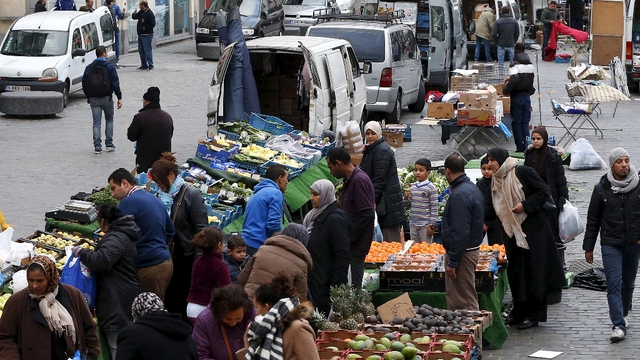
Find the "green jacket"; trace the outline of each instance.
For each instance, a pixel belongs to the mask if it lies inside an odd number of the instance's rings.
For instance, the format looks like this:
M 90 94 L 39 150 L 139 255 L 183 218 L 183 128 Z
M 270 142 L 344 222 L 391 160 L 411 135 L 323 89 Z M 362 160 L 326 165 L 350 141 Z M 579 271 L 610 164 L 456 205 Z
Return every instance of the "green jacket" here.
M 476 21 L 476 26 L 475 35 L 481 37 L 490 41 L 492 41 L 492 34 L 491 36 L 493 26 L 496 20 L 496 16 L 491 8 L 485 8 L 479 17 Z

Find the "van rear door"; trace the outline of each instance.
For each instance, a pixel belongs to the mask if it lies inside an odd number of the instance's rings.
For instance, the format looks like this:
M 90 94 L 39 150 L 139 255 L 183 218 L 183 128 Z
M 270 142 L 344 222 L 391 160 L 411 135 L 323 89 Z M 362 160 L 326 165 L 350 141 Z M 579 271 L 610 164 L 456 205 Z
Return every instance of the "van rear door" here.
M 329 104 L 330 100 L 330 88 L 326 66 L 318 67 L 325 61 L 320 56 L 316 57 L 315 54 L 306 47 L 300 41 L 300 46 L 309 72 L 310 80 L 310 86 L 309 93 L 310 97 L 309 110 L 309 119 L 308 132 L 314 134 L 321 134 L 323 130 L 331 128 L 332 124 L 332 109 Z
M 337 49 L 325 55 L 331 86 L 330 85 L 331 95 L 330 106 L 333 106 L 333 120 L 332 127 L 335 131 L 339 129 L 350 120 L 350 108 L 351 106 L 345 65 L 342 52 L 338 49 Z
M 431 73 L 449 69 L 450 65 L 449 61 L 450 57 L 450 50 L 449 43 L 451 36 L 451 32 L 452 24 L 448 24 L 449 14 L 448 4 L 446 0 L 430 0 L 430 47 L 428 65 L 428 74 L 424 74 L 429 81 L 432 81 Z
M 232 43 L 224 49 L 218 62 L 218 65 L 211 81 L 208 97 L 207 112 L 207 131 L 208 137 L 212 137 L 217 134 L 217 118 L 220 113 L 220 108 L 222 107 L 224 94 L 222 92 L 222 85 L 234 51 L 236 43 Z M 224 114 L 224 109 L 222 109 L 222 113 Z

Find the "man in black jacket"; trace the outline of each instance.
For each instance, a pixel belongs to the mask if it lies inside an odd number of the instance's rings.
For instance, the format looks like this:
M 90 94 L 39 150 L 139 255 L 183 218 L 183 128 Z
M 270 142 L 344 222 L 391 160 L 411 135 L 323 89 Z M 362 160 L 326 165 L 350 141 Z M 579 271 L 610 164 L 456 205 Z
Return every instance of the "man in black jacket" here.
M 520 31 L 518 22 L 513 17 L 509 6 L 503 6 L 500 11 L 500 18 L 494 23 L 492 31 L 492 37 L 497 47 L 498 67 L 502 71 L 503 66 L 506 54 L 511 62 L 514 60 L 514 47 L 519 37 Z
M 154 66 L 152 52 L 152 43 L 156 21 L 154 13 L 149 9 L 147 1 L 141 1 L 139 4 L 140 12 L 136 9 L 132 15 L 132 19 L 137 19 L 138 48 L 138 52 L 140 56 L 141 65 L 137 70 L 153 70 Z
M 609 309 L 609 315 L 613 325 L 613 331 L 610 337 L 610 342 L 618 342 L 625 339 L 627 331 L 628 324 L 625 318 L 630 310 L 640 255 L 640 197 L 639 176 L 634 166 L 630 164 L 628 152 L 622 148 L 615 148 L 610 152 L 609 159 L 610 168 L 607 174 L 602 176 L 599 183 L 594 187 L 588 210 L 586 230 L 583 242 L 583 247 L 587 263 L 593 263 L 593 253 L 598 234 L 600 232 L 601 251 L 607 286 L 607 298 Z
M 515 57 L 510 67 L 506 85 L 503 90 L 505 95 L 510 95 L 511 99 L 510 109 L 511 113 L 513 134 L 516 147 L 516 152 L 524 152 L 526 149 L 526 141 L 529 134 L 529 125 L 531 117 L 531 103 L 530 96 L 535 93 L 534 83 L 535 73 L 535 69 L 525 51 L 524 44 L 518 43 L 515 47 Z
M 558 21 L 562 21 L 562 18 L 560 14 L 557 9 L 557 5 L 556 1 L 551 1 L 548 7 L 544 9 L 540 17 L 540 20 L 543 24 L 543 38 L 542 49 L 543 53 L 548 44 L 551 32 L 553 28 L 553 22 Z
M 444 164 L 446 177 L 451 187 L 451 194 L 447 202 L 442 220 L 442 229 L 443 245 L 446 251 L 445 261 L 446 265 L 445 276 L 446 297 L 447 309 L 452 310 L 465 309 L 477 311 L 479 307 L 475 287 L 475 273 L 479 255 L 479 245 L 483 242 L 484 212 L 484 198 L 482 193 L 470 180 L 464 171 L 465 161 L 460 155 L 454 154 L 447 157 Z
M 47 11 L 47 7 L 46 4 L 47 0 L 38 0 L 35 5 L 34 9 L 34 13 L 41 12 L 45 12 Z

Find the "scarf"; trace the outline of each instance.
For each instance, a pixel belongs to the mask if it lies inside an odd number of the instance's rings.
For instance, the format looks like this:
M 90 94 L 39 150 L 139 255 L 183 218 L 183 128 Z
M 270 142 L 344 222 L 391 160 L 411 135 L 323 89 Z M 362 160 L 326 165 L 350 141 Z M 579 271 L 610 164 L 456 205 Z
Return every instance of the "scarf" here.
M 175 197 L 178 195 L 181 189 L 185 182 L 181 175 L 177 175 L 176 179 L 174 181 L 166 193 L 159 189 L 160 196 L 159 196 L 166 208 L 168 213 L 171 215 L 171 211 Z
M 290 223 L 282 232 L 282 234 L 297 240 L 303 244 L 306 249 L 309 237 L 309 233 L 306 228 L 302 225 L 295 223 Z
M 69 312 L 56 298 L 58 294 L 60 276 L 52 260 L 46 256 L 38 255 L 33 258 L 31 264 L 37 264 L 42 269 L 49 284 L 44 295 L 36 295 L 31 292 L 29 287 L 28 294 L 30 298 L 38 301 L 39 308 L 46 321 L 51 331 L 58 337 L 67 336 L 71 338 L 74 343 L 76 342 L 76 332 L 73 319 Z
M 543 145 L 538 149 L 534 148 L 533 151 L 531 160 L 531 166 L 538 174 L 542 179 L 546 181 L 546 175 L 549 152 L 548 139 L 548 135 L 547 130 L 541 127 L 536 127 L 532 132 L 532 134 L 535 133 L 539 134 L 543 140 Z
M 615 193 L 627 193 L 636 188 L 638 185 L 640 179 L 638 173 L 633 165 L 630 165 L 629 172 L 626 177 L 622 180 L 616 180 L 614 176 L 611 167 L 607 173 L 607 178 L 611 184 L 611 190 Z
M 154 293 L 150 292 L 145 292 L 138 295 L 134 300 L 131 307 L 133 321 L 136 322 L 143 316 L 148 313 L 154 311 L 166 311 L 163 304 L 162 300 Z
M 492 183 L 492 200 L 495 211 L 501 221 L 506 234 L 510 237 L 515 237 L 517 246 L 524 249 L 530 249 L 526 240 L 526 235 L 523 231 L 521 225 L 527 217 L 527 213 L 515 213 L 511 210 L 514 206 L 523 201 L 525 197 L 522 186 L 515 173 L 515 169 L 519 161 L 509 156 L 501 165 L 498 171 L 494 173 Z
M 318 217 L 327 207 L 327 206 L 336 201 L 335 194 L 335 188 L 333 184 L 328 180 L 323 179 L 317 181 L 312 184 L 311 189 L 320 195 L 320 205 L 318 208 L 314 208 L 304 217 L 303 224 L 307 229 L 311 235 L 315 221 Z
M 247 336 L 250 344 L 244 360 L 284 360 L 283 347 L 283 331 L 280 323 L 284 316 L 286 315 L 299 304 L 299 300 L 295 297 L 281 299 L 263 316 L 257 316 L 251 324 Z

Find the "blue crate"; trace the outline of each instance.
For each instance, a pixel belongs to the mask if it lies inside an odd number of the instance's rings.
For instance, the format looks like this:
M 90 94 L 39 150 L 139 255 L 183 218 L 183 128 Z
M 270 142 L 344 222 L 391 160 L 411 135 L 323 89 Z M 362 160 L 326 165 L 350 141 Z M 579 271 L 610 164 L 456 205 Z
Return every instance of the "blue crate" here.
M 267 170 L 271 165 L 278 164 L 283 166 L 287 169 L 288 173 L 288 180 L 292 180 L 294 178 L 298 176 L 304 171 L 304 167 L 299 169 L 282 164 L 273 161 L 269 161 L 260 167 L 260 175 L 265 176 Z
M 318 146 L 303 144 L 301 143 L 302 146 L 309 149 L 321 151 L 322 157 L 325 157 L 330 149 L 335 147 L 336 146 L 336 142 L 335 141 L 322 146 Z M 299 140 L 302 138 L 301 133 L 303 132 L 299 130 L 295 130 L 288 134 L 294 138 L 294 139 Z M 313 138 L 319 138 L 319 136 L 309 134 L 308 137 Z
M 250 163 L 248 163 L 241 161 L 237 160 L 232 157 L 230 160 L 236 167 L 256 173 L 260 173 L 260 169 L 262 165 Z
M 249 125 L 259 130 L 262 130 L 270 133 L 274 135 L 281 135 L 289 133 L 294 130 L 293 126 L 278 118 L 274 116 L 252 113 L 249 118 Z
M 430 27 L 430 14 L 428 13 L 419 12 L 417 18 L 417 28 L 422 28 L 429 29 Z
M 568 63 L 570 62 L 572 57 L 562 57 L 558 55 L 557 55 L 555 59 L 555 62 L 558 63 Z
M 233 141 L 240 141 L 240 135 L 236 133 L 234 133 L 227 131 L 218 129 L 218 133 L 221 134 L 225 135 L 226 138 Z M 265 146 L 267 141 L 265 140 L 257 140 L 253 142 L 255 143 L 255 144 L 263 147 Z
M 239 148 L 235 146 L 228 150 L 214 151 L 209 149 L 207 145 L 203 144 L 198 144 L 195 157 L 212 162 L 216 160 L 223 163 L 227 161 L 231 155 L 239 153 Z

